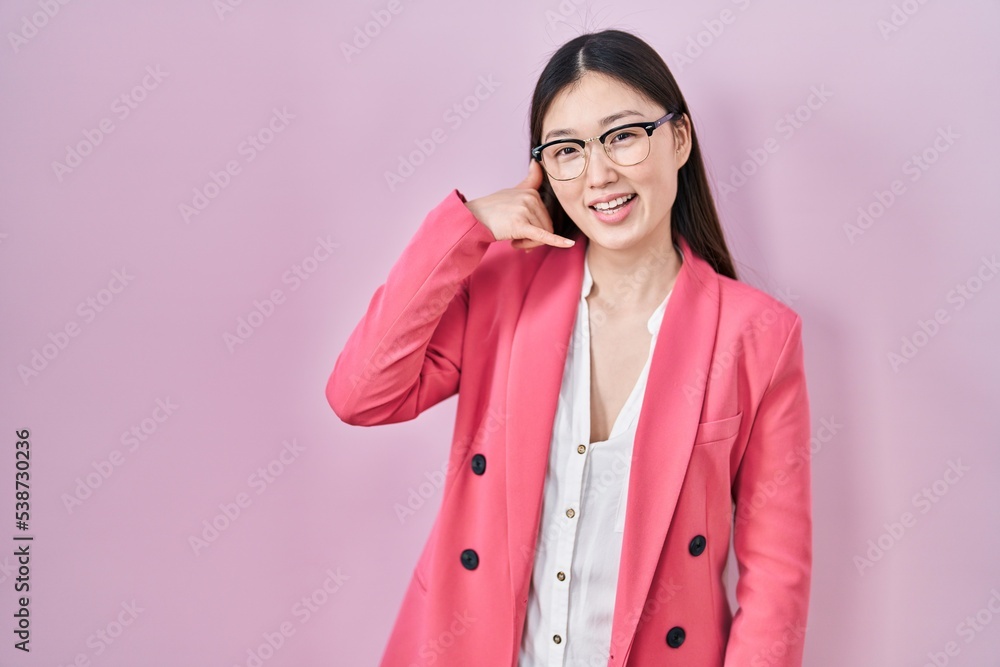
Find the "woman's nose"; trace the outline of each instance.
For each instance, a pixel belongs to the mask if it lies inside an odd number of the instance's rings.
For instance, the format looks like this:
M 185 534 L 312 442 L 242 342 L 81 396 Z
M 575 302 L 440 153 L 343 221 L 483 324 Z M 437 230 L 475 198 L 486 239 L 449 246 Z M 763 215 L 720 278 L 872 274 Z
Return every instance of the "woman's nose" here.
M 595 142 L 591 144 L 589 158 L 586 167 L 586 177 L 588 185 L 596 186 L 600 186 L 608 182 L 611 176 L 616 173 L 616 165 L 610 158 L 602 145 Z

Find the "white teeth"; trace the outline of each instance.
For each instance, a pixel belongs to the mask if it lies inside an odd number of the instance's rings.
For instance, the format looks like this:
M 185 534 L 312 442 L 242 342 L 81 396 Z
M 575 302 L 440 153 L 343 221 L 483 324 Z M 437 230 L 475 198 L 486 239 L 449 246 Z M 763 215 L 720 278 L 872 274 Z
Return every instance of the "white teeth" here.
M 634 194 L 630 194 L 604 203 L 596 203 L 593 208 L 603 211 L 608 211 L 619 207 L 634 197 Z

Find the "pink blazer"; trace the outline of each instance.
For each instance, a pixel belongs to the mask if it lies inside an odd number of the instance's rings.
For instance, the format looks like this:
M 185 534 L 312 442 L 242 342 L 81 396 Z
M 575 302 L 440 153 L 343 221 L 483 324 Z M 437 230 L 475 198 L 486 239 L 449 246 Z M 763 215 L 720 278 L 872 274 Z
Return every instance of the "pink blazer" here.
M 454 190 L 428 214 L 381 285 L 337 359 L 325 391 L 329 404 L 345 423 L 364 426 L 403 422 L 457 393 L 457 413 L 440 510 L 405 593 L 381 666 L 514 667 L 518 655 L 538 534 L 548 452 L 562 374 L 581 287 L 587 239 L 579 232 L 571 249 L 542 246 L 527 254 L 495 239 L 465 206 L 462 194 Z M 608 666 L 758 667 L 801 666 L 810 587 L 811 561 L 810 421 L 799 315 L 766 293 L 718 274 L 682 240 L 683 262 L 659 330 L 635 437 Z M 739 566 L 735 616 L 727 600 L 723 578 L 731 537 Z

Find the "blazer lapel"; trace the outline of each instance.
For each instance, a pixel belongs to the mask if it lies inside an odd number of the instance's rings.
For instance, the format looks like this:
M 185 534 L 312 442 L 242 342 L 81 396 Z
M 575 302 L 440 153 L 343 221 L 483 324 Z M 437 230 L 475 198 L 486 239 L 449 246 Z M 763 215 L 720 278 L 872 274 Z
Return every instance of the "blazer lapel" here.
M 512 338 L 507 394 L 508 415 L 506 449 L 508 540 L 512 598 L 516 604 L 526 600 L 535 553 L 552 432 L 569 344 L 582 286 L 586 237 L 578 231 L 575 245 L 567 249 L 548 248 L 525 295 L 520 316 Z
M 636 432 L 629 481 L 625 524 L 611 638 L 619 638 L 625 644 L 611 647 L 619 665 L 624 660 L 635 633 L 668 532 L 691 455 L 704 400 L 706 371 L 710 368 L 719 316 L 718 276 L 708 263 L 695 255 L 683 238 L 679 237 L 684 259 L 666 308 L 654 351 Z
M 630 646 L 667 534 L 690 457 L 704 398 L 704 376 L 710 365 L 718 319 L 719 299 L 717 275 L 707 262 L 695 256 L 682 236 L 678 240 L 685 257 L 663 316 L 639 415 L 630 471 L 625 527 L 611 637 L 627 639 L 626 647 Z M 567 249 L 548 248 L 524 297 L 521 314 L 512 339 L 507 393 L 506 485 L 511 591 L 515 606 L 527 598 L 537 541 L 552 431 L 566 358 L 582 284 L 586 238 L 578 232 L 576 245 Z M 614 654 L 623 657 L 622 647 L 614 646 Z

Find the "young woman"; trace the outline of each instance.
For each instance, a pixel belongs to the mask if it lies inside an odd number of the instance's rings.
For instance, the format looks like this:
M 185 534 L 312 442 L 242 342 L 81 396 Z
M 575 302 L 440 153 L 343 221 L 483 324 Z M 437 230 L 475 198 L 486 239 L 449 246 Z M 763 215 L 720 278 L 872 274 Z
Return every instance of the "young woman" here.
M 799 316 L 779 301 L 737 280 L 710 193 L 692 120 L 675 81 L 657 52 L 631 33 L 611 30 L 576 37 L 556 51 L 539 78 L 531 104 L 531 166 L 522 184 L 470 201 L 455 189 L 429 213 L 373 298 L 336 362 L 325 393 L 337 416 L 353 425 L 405 422 L 457 392 L 457 417 L 439 514 L 414 571 L 381 664 L 385 667 L 420 665 L 543 667 L 680 665 L 686 667 L 801 666 L 811 573 L 810 421 Z M 727 599 L 724 574 L 731 538 L 739 565 L 735 616 Z

